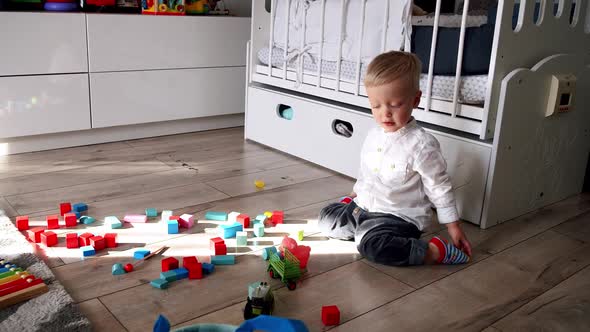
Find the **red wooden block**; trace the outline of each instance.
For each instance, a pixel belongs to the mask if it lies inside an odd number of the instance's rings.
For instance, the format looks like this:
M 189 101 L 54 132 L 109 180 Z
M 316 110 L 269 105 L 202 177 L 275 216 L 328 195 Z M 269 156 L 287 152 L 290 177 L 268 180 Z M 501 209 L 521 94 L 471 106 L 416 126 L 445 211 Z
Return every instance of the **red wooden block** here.
M 47 231 L 45 232 L 40 234 L 41 238 L 41 242 L 47 246 L 48 247 L 50 247 L 55 245 L 58 243 L 57 234 L 51 231 Z
M 226 255 L 227 253 L 227 248 L 225 244 L 216 244 L 214 250 L 214 255 Z
M 250 224 L 250 218 L 248 215 L 244 214 L 241 214 L 236 217 L 237 222 L 238 222 L 242 224 L 244 228 L 249 228 Z
M 117 243 L 116 240 L 117 234 L 115 233 L 107 233 L 104 235 L 105 243 L 107 248 L 113 248 L 117 247 Z
M 78 235 L 75 233 L 70 233 L 66 234 L 66 247 L 71 249 L 75 248 L 79 248 Z
M 185 268 L 188 270 L 189 274 L 189 279 L 201 279 L 202 277 L 202 264 L 200 263 L 191 263 L 188 265 L 184 265 L 184 269 Z
M 178 221 L 180 218 L 180 216 L 170 216 L 168 220 L 174 220 Z
M 128 273 L 132 272 L 134 268 L 133 264 L 127 264 L 124 266 L 124 270 Z
M 210 248 L 212 251 L 215 250 L 215 246 L 219 244 L 225 244 L 224 240 L 220 237 L 210 238 Z
M 284 222 L 284 212 L 282 211 L 273 211 L 273 214 L 271 218 L 272 223 L 276 225 L 277 224 L 283 224 Z
M 91 233 L 85 233 L 79 236 L 79 246 L 81 247 L 90 245 L 89 239 L 95 236 Z
M 171 270 L 173 270 L 179 268 L 179 262 L 176 258 L 172 257 L 167 257 L 169 258 L 162 259 L 161 262 L 161 271 L 164 272 Z
M 66 227 L 73 227 L 77 226 L 77 221 L 76 214 L 74 213 L 67 213 L 64 215 L 65 223 Z
M 47 225 L 47 229 L 58 229 L 59 227 L 59 220 L 57 215 L 46 216 Z
M 185 256 L 187 257 L 183 257 L 183 263 L 182 261 L 183 267 L 187 267 L 185 266 L 189 265 L 198 263 L 198 259 L 194 256 Z
M 44 229 L 40 227 L 34 227 L 36 228 L 29 229 L 27 232 L 27 234 L 31 242 L 38 243 L 42 242 L 41 241 L 41 235 L 44 231 Z
M 71 203 L 67 202 L 65 203 L 60 203 L 60 215 L 63 216 L 67 213 L 72 211 L 72 208 Z
M 338 325 L 340 321 L 340 312 L 337 306 L 333 305 L 334 306 L 322 306 L 322 314 L 321 312 L 322 320 L 323 324 L 327 326 L 334 325 Z
M 103 237 L 101 236 L 95 236 L 89 238 L 89 245 L 90 245 L 95 248 L 96 251 L 103 250 L 105 247 L 105 241 Z
M 29 230 L 29 217 L 27 216 L 18 216 L 16 219 L 16 225 L 19 231 Z

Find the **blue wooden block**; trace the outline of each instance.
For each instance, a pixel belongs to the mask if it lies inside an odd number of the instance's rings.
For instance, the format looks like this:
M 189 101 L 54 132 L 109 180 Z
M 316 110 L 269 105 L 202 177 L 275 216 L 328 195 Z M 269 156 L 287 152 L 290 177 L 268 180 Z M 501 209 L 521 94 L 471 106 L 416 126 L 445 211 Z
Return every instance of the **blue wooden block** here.
M 218 255 L 214 256 L 211 256 L 211 264 L 216 265 L 231 265 L 235 264 L 235 256 L 233 255 Z
M 87 211 L 88 209 L 88 208 L 87 204 L 83 203 L 77 203 L 72 206 L 72 211 L 75 212 L 81 213 Z
M 175 270 L 169 270 L 171 271 L 161 272 L 160 275 L 160 279 L 166 280 L 167 282 L 171 282 L 177 280 L 177 274 L 173 271 Z
M 210 220 L 223 221 L 227 221 L 228 215 L 227 213 L 223 212 L 208 211 L 205 215 L 205 219 Z
M 124 269 L 122 264 L 120 263 L 115 263 L 112 267 L 112 274 L 115 275 L 121 275 L 126 273 L 126 271 Z
M 272 253 L 277 253 L 277 248 L 273 246 L 271 247 L 264 248 L 263 253 L 262 251 L 262 256 L 264 260 L 269 260 Z
M 163 289 L 167 288 L 169 286 L 169 282 L 165 280 L 161 279 L 155 279 L 150 282 L 151 285 L 156 288 Z
M 82 253 L 83 257 L 93 256 L 96 253 L 94 247 L 90 246 L 84 246 L 80 248 L 80 249 Z
M 151 253 L 149 250 L 143 249 L 139 249 L 134 252 L 134 259 L 142 259 L 149 255 Z
M 76 211 L 72 211 L 69 213 L 74 213 L 76 215 L 76 219 L 78 219 L 78 222 L 81 217 L 81 213 L 83 212 Z
M 208 274 L 210 274 L 214 272 L 214 265 L 209 263 L 203 263 L 201 264 L 203 273 Z
M 188 278 L 189 273 L 187 269 L 185 268 L 179 268 L 172 270 L 176 275 L 176 280 L 179 280 Z
M 153 328 L 153 332 L 169 332 L 171 329 L 170 323 L 167 318 L 160 314 Z
M 168 220 L 167 222 L 168 234 L 177 234 L 179 231 L 179 226 L 178 221 L 174 220 Z
M 87 225 L 94 223 L 96 220 L 95 218 L 88 216 L 83 216 L 79 218 L 79 222 L 84 224 Z
M 147 218 L 148 217 L 157 217 L 158 213 L 156 208 L 148 208 L 145 210 Z
M 240 223 L 236 222 L 235 223 L 228 225 L 220 225 L 218 226 L 219 234 L 224 239 L 236 237 L 237 232 L 242 231 L 244 226 Z
M 258 223 L 254 225 L 254 232 L 255 236 L 260 237 L 264 236 L 264 225 L 262 223 Z

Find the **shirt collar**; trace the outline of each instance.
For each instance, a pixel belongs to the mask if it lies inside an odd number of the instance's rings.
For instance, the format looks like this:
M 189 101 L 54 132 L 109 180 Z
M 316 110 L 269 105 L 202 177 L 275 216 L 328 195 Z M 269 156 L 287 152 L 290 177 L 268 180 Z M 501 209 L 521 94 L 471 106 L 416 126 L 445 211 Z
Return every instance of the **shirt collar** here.
M 418 126 L 416 120 L 412 117 L 408 123 L 403 127 L 394 132 L 386 132 L 382 127 L 380 131 L 380 132 L 386 136 L 388 138 L 396 139 L 404 136 L 409 132 L 416 128 Z

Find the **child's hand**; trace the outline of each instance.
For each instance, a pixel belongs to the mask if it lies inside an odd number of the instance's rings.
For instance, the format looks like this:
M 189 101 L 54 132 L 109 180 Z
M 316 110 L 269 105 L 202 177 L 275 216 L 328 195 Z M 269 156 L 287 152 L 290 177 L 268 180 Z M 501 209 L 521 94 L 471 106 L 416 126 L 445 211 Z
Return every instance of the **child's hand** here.
M 454 245 L 461 250 L 471 257 L 472 253 L 471 245 L 469 241 L 459 225 L 459 221 L 447 224 L 447 230 L 452 240 Z

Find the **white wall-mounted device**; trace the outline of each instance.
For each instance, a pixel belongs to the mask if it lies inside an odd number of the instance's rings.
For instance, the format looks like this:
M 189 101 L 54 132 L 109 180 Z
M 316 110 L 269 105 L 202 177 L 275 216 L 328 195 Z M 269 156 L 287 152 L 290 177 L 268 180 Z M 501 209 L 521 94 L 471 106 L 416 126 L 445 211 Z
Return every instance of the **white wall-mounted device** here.
M 552 75 L 547 104 L 546 117 L 550 116 L 556 113 L 561 113 L 573 111 L 573 104 L 575 95 L 576 77 L 572 74 L 566 74 L 564 75 Z

